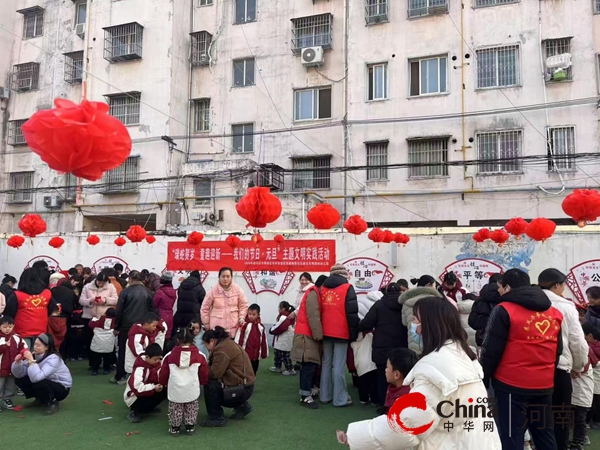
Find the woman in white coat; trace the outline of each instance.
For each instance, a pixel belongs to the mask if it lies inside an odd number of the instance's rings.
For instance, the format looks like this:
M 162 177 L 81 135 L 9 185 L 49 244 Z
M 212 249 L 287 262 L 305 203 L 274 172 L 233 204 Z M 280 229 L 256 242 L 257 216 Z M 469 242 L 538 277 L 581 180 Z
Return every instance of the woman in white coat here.
M 389 421 L 387 416 L 380 416 L 375 419 L 350 424 L 347 434 L 348 447 L 353 450 L 397 450 L 413 448 L 420 450 L 461 450 L 472 449 L 501 450 L 501 443 L 495 426 L 484 431 L 485 422 L 494 422 L 492 417 L 465 417 L 463 413 L 456 414 L 455 405 L 459 402 L 463 405 L 469 405 L 469 399 L 474 399 L 477 406 L 477 399 L 487 398 L 487 392 L 482 380 L 483 371 L 473 350 L 468 346 L 457 309 L 446 300 L 436 297 L 426 297 L 417 301 L 413 307 L 414 322 L 417 326 L 414 337 L 416 341 L 422 341 L 423 356 L 404 380 L 404 385 L 411 385 L 410 394 L 425 399 L 425 409 L 410 407 L 403 410 L 398 419 L 392 415 Z M 394 424 L 400 419 L 405 428 L 415 428 L 430 424 L 422 434 L 410 434 Z M 488 413 L 487 403 L 481 402 Z M 472 426 L 466 427 L 465 422 Z

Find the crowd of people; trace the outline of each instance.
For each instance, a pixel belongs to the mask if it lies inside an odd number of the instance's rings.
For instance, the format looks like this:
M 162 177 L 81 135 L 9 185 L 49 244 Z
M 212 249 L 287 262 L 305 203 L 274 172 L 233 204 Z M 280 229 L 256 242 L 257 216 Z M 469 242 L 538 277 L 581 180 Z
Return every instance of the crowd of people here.
M 600 286 L 587 290 L 589 305 L 583 308 L 564 296 L 566 276 L 555 268 L 542 271 L 533 285 L 527 273 L 515 268 L 492 276 L 480 293 L 467 292 L 454 272 L 447 273 L 441 284 L 428 274 L 408 282 L 402 278 L 366 295 L 356 295 L 347 268 L 338 263 L 314 281 L 310 273 L 302 273 L 295 303 L 279 302 L 275 323 L 269 327 L 262 323 L 260 305 L 250 304 L 229 267 L 220 269 L 216 286 L 206 291 L 196 270 L 175 289 L 170 271 L 159 275 L 146 270 L 124 273 L 120 263 L 97 274 L 79 264 L 69 271 L 52 273 L 42 260 L 24 271 L 19 279 L 6 275 L 0 287 L 0 407 L 12 409 L 15 394 L 35 399 L 47 414 L 55 414 L 74 386 L 67 362 L 87 358 L 92 376 L 114 373 L 109 382 L 124 386 L 124 401 L 129 409 L 128 420 L 136 424 L 167 399 L 170 434 L 194 433 L 199 413 L 199 400 L 203 395 L 207 416 L 201 426 L 222 427 L 229 425 L 223 408 L 234 408 L 230 419 L 241 420 L 254 410 L 250 403 L 260 363 L 274 349 L 274 364 L 269 371 L 287 377 L 298 375 L 300 405 L 316 411 L 322 403 L 345 408 L 353 404 L 346 381 L 349 371 L 361 405 L 374 405 L 373 419 L 349 424 L 347 431 L 338 431 L 338 441 L 355 450 L 468 448 L 562 450 L 579 450 L 589 443 L 587 428 L 600 429 Z

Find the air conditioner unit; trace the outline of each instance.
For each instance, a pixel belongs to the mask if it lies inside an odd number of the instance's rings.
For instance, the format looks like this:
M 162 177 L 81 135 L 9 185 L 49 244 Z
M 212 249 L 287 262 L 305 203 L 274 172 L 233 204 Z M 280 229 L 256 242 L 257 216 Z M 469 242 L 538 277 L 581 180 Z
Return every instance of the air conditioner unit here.
M 448 11 L 448 4 L 441 4 L 443 5 L 431 6 L 428 9 L 429 14 L 433 15 L 436 14 L 440 14 L 447 13 Z
M 80 23 L 75 25 L 75 34 L 81 38 L 83 39 L 84 35 L 85 37 L 86 28 L 86 24 L 84 23 Z
M 9 99 L 9 97 L 10 89 L 6 87 L 1 87 L 0 85 L 0 99 Z
M 302 64 L 308 67 L 314 66 L 318 66 L 322 65 L 324 61 L 323 48 L 320 46 L 316 47 L 310 47 L 302 49 L 301 56 Z
M 44 207 L 48 208 L 49 209 L 57 209 L 62 207 L 63 203 L 63 199 L 58 196 L 54 195 L 52 196 L 45 196 L 43 197 Z
M 547 58 L 546 63 L 547 69 L 555 69 L 562 68 L 562 69 L 570 67 L 572 65 L 571 58 L 571 53 L 565 53 Z

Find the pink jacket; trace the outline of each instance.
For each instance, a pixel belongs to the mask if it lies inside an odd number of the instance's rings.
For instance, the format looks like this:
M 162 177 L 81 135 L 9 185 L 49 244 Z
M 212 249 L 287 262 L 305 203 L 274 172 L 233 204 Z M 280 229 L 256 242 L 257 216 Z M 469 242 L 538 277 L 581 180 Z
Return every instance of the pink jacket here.
M 241 319 L 245 319 L 248 309 L 248 302 L 244 292 L 238 285 L 233 283 L 227 292 L 218 284 L 212 288 L 206 296 L 201 307 L 201 318 L 203 325 L 209 329 L 213 329 L 219 325 L 229 332 L 231 337 L 234 338 Z
M 94 317 L 99 317 L 105 315 L 107 309 L 117 305 L 118 297 L 116 288 L 108 281 L 103 288 L 98 288 L 95 281 L 92 281 L 84 286 L 79 301 L 80 304 L 83 308 L 82 318 L 90 319 Z M 100 296 L 105 302 L 104 304 L 100 305 L 96 303 L 95 298 Z

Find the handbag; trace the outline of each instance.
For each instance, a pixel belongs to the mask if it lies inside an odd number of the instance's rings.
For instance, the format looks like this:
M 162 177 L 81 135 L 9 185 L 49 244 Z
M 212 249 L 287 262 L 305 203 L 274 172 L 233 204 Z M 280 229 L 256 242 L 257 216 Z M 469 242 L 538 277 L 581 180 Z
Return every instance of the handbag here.
M 245 394 L 246 377 L 246 373 L 245 362 L 243 356 L 243 350 L 238 346 L 240 349 L 240 354 L 242 358 L 244 377 L 242 383 L 238 385 L 234 386 L 223 386 L 223 398 L 224 402 L 229 403 L 233 403 L 243 401 Z

